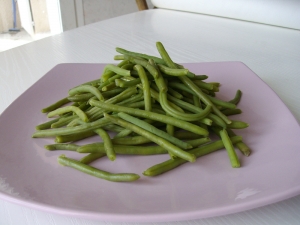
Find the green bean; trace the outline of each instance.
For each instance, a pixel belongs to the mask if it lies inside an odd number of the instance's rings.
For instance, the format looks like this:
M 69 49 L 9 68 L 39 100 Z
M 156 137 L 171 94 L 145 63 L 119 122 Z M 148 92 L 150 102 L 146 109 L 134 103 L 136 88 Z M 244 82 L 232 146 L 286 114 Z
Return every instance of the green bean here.
M 178 69 L 170 68 L 161 64 L 157 64 L 158 68 L 164 73 L 171 76 L 184 76 L 188 75 L 189 70 L 187 69 Z
M 84 164 L 89 164 L 104 156 L 106 156 L 106 153 L 91 153 L 85 156 L 80 159 L 80 162 Z
M 66 127 L 58 128 L 43 130 L 39 130 L 33 133 L 32 137 L 35 138 L 48 137 L 61 135 L 65 135 L 74 134 L 82 132 L 94 130 L 96 129 L 104 126 L 111 123 L 108 119 L 104 118 L 102 118 L 93 122 L 87 123 L 79 126 L 73 127 Z
M 241 114 L 242 112 L 242 110 L 237 108 L 235 109 L 230 109 L 226 108 L 228 109 L 221 110 L 223 114 L 227 116 L 232 115 Z
M 73 96 L 77 94 L 87 92 L 91 93 L 95 96 L 101 101 L 104 101 L 104 98 L 99 90 L 95 87 L 87 85 L 83 85 L 81 86 L 80 86 L 70 89 L 69 92 L 68 92 L 70 96 Z
M 174 159 L 170 159 L 166 161 L 159 164 L 157 164 L 147 169 L 143 172 L 143 175 L 148 176 L 156 176 L 162 174 L 171 170 L 187 162 L 186 160 L 180 158 L 176 158 Z M 215 141 L 200 147 L 193 149 L 188 152 L 190 152 L 195 155 L 196 155 L 197 158 L 208 154 L 221 149 L 225 147 L 221 139 L 220 141 Z M 240 141 L 243 139 L 239 136 L 236 136 L 231 138 L 232 143 L 237 143 L 235 142 Z
M 238 142 L 234 145 L 242 152 L 243 155 L 248 156 L 251 154 L 251 150 L 249 146 L 242 141 Z M 231 129 L 227 129 L 227 132 L 230 138 L 231 137 L 237 136 Z
M 143 58 L 148 60 L 151 59 L 155 61 L 157 63 L 164 64 L 164 61 L 160 58 L 153 56 L 148 55 L 140 53 L 132 52 L 118 47 L 117 46 L 116 51 L 122 54 L 131 56 Z
M 193 81 L 197 86 L 204 89 L 213 91 L 214 89 L 215 91 L 215 85 L 212 83 L 207 83 L 200 80 L 196 80 L 194 81 Z
M 109 83 L 109 84 L 101 88 L 101 92 L 102 90 L 104 92 L 113 90 L 116 86 L 117 85 L 113 82 L 114 83 Z
M 113 76 L 108 79 L 108 82 L 112 83 L 116 81 L 115 80 L 124 77 L 121 75 L 117 74 Z M 126 67 L 130 64 L 127 64 L 123 66 L 120 68 L 125 69 L 130 69 Z
M 247 123 L 242 121 L 232 120 L 232 123 L 227 125 L 228 128 L 235 129 L 243 129 L 248 127 L 250 125 Z
M 168 87 L 168 93 L 169 93 L 174 97 L 178 99 L 182 99 L 183 97 L 183 95 L 172 88 L 170 87 Z
M 125 55 L 120 56 L 122 57 L 115 57 L 115 59 L 122 59 L 120 58 L 128 60 L 133 63 L 136 64 L 143 66 L 154 78 L 157 78 L 158 77 L 158 73 L 156 68 L 155 68 L 149 63 L 145 60 L 140 58 L 138 58 L 131 56 Z
M 144 70 L 142 66 L 138 65 L 136 65 L 132 68 L 137 71 L 140 78 L 144 95 L 145 106 L 145 110 L 147 111 L 151 111 L 152 106 L 151 99 L 150 89 L 150 85 Z
M 74 144 L 49 144 L 51 145 L 47 145 L 43 146 L 46 147 L 44 148 L 51 151 L 54 150 L 66 150 L 75 151 L 81 146 Z
M 103 82 L 107 81 L 112 75 L 112 73 L 108 73 L 108 71 L 111 71 L 119 75 L 126 76 L 130 76 L 130 71 L 111 64 L 107 64 L 104 68 L 104 69 L 101 79 Z
M 54 123 L 58 122 L 60 118 L 56 118 L 56 119 L 51 120 L 47 122 L 40 124 L 35 127 L 36 130 L 42 130 L 47 129 L 52 127 L 50 126 Z
M 235 109 L 236 107 L 236 105 L 232 103 L 224 101 L 221 100 L 208 95 L 207 96 L 211 101 L 214 104 L 218 106 L 220 106 L 224 108 Z
M 175 110 L 171 107 L 170 107 L 168 103 L 167 96 L 162 92 L 160 92 L 160 102 L 162 107 L 167 113 L 176 118 L 180 119 L 184 121 L 195 121 L 200 120 L 206 117 L 211 111 L 211 106 L 209 105 L 201 112 L 194 114 L 182 113 Z
M 94 131 L 92 130 L 90 131 L 80 132 L 75 134 L 65 135 L 59 135 L 55 137 L 55 142 L 58 143 L 62 143 L 78 141 L 86 138 L 91 137 L 96 135 Z
M 76 113 L 76 114 L 82 121 L 86 122 L 90 121 L 89 120 L 87 116 L 80 108 L 73 106 L 64 106 L 66 107 L 56 109 L 56 110 L 49 112 L 47 116 L 48 116 L 48 118 L 68 112 L 72 112 Z
M 205 114 L 208 113 L 209 109 L 210 108 L 205 109 L 207 110 L 206 113 L 202 111 L 204 110 L 200 108 L 185 101 L 183 101 L 179 99 L 177 99 L 172 96 L 168 95 L 168 99 L 172 102 L 181 107 L 191 112 L 197 113 L 201 113 Z M 199 121 L 210 126 L 212 124 L 212 120 L 208 119 L 210 118 L 203 118 L 199 120 Z M 208 116 L 211 114 L 207 114 L 206 116 Z M 205 117 L 205 115 L 204 114 L 203 117 Z
M 90 175 L 103 179 L 110 181 L 119 182 L 127 182 L 134 181 L 140 178 L 140 176 L 136 174 L 132 173 L 115 173 L 117 174 L 106 172 L 108 171 L 101 170 L 91 166 L 85 164 L 73 159 L 68 158 L 64 155 L 60 155 L 58 158 L 58 162 L 62 165 L 67 166 L 73 168 Z
M 95 133 L 96 133 L 101 137 L 104 143 L 104 148 L 108 157 L 111 161 L 114 161 L 116 158 L 116 154 L 115 154 L 113 145 L 111 140 L 110 137 L 106 131 L 100 128 L 99 128 L 95 130 L 94 129 Z
M 140 83 L 141 83 L 141 79 L 139 78 L 134 79 L 136 80 L 126 81 L 125 81 L 121 79 L 116 79 L 115 82 L 117 86 L 122 87 L 129 87 L 134 86 Z
M 236 106 L 239 102 L 242 96 L 242 94 L 241 90 L 237 90 L 237 91 L 234 98 L 228 102 L 235 104 Z
M 206 75 L 197 75 L 191 79 L 194 81 L 197 80 L 204 80 L 208 78 L 208 76 Z
M 168 151 L 160 146 L 146 146 L 126 145 L 114 145 L 114 149 L 116 153 L 116 154 L 131 155 L 149 155 L 164 154 L 168 153 Z M 77 152 L 82 153 L 105 153 L 105 149 L 104 148 L 103 143 L 95 143 L 91 144 L 85 145 L 78 148 Z
M 67 96 L 66 98 L 64 98 L 46 107 L 41 110 L 42 113 L 47 113 L 56 109 L 70 102 L 70 101 Z
M 128 136 L 129 135 L 133 132 L 131 131 L 133 130 L 125 129 L 119 132 L 119 133 L 115 135 L 113 139 L 116 139 Z
M 138 109 L 132 109 L 127 107 L 121 106 L 117 106 L 112 104 L 104 103 L 99 103 L 101 102 L 95 100 L 91 100 L 90 103 L 92 105 L 100 108 L 107 109 L 118 112 L 124 112 L 135 116 L 149 119 L 154 120 L 173 125 L 176 127 L 182 128 L 182 129 L 190 131 L 197 134 L 207 136 L 208 132 L 202 128 L 191 123 L 184 121 L 179 120 L 171 117 L 156 113 Z
M 221 129 L 219 132 L 221 138 L 224 144 L 224 146 L 227 151 L 230 161 L 231 165 L 233 168 L 237 168 L 240 167 L 240 163 L 234 148 L 231 140 L 228 135 L 227 131 L 225 129 Z
M 149 131 L 143 129 L 133 124 L 129 123 L 122 119 L 107 115 L 106 113 L 104 117 L 110 119 L 113 123 L 117 124 L 125 128 L 133 130 L 134 132 L 138 134 L 146 137 L 155 143 L 161 146 L 173 154 L 181 158 L 183 158 L 191 162 L 195 162 L 195 157 L 187 152 L 183 151 L 183 150 L 162 138 L 149 132 Z
M 119 112 L 121 113 L 118 113 L 118 116 L 124 120 L 133 124 L 156 135 L 161 137 L 173 144 L 183 149 L 190 149 L 192 146 L 187 143 L 180 140 L 163 131 L 144 121 L 129 115 L 123 112 Z

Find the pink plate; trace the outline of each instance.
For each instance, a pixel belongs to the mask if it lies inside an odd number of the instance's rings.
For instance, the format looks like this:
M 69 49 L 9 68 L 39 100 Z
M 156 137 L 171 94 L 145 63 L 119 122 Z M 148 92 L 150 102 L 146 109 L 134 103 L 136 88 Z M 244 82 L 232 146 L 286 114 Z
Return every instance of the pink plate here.
M 244 64 L 239 62 L 219 62 L 217 63 L 203 63 L 185 64 L 192 72 L 209 75 L 209 81 L 216 81 L 222 84 L 218 97 L 227 101 L 233 98 L 237 89 L 244 91 L 239 107 L 244 113 L 233 118 L 250 123 L 250 128 L 236 131 L 252 149 L 252 155 L 248 157 L 243 156 L 238 152 L 242 165 L 239 169 L 231 168 L 226 151 L 222 150 L 200 158 L 194 163 L 187 163 L 176 169 L 157 177 L 143 177 L 142 172 L 147 168 L 168 158 L 168 155 L 150 156 L 118 156 L 116 161 L 112 162 L 105 158 L 99 160 L 92 165 L 113 172 L 133 172 L 141 175 L 141 179 L 132 183 L 116 183 L 103 180 L 81 173 L 71 168 L 61 166 L 57 162 L 57 157 L 62 153 L 79 160 L 83 154 L 64 151 L 46 151 L 43 146 L 54 142 L 52 138 L 36 139 L 31 138 L 36 125 L 47 121 L 46 115 L 39 112 L 42 108 L 66 96 L 68 89 L 82 83 L 100 77 L 104 64 L 59 64 L 38 81 L 6 109 L 0 117 L 0 140 L 1 144 L 0 155 L 0 198 L 18 204 L 52 213 L 106 221 L 141 222 L 171 221 L 186 220 L 225 215 L 255 208 L 280 201 L 300 194 L 300 131 L 298 123 L 289 110 L 274 92 Z M 100 140 L 96 137 L 80 142 L 84 143 Z

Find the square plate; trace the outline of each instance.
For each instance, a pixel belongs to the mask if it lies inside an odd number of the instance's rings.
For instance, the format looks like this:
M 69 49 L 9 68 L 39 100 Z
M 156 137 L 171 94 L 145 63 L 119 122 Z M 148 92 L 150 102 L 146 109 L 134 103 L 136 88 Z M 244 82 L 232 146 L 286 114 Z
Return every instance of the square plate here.
M 151 166 L 168 159 L 168 155 L 145 156 L 117 156 L 116 161 L 112 162 L 104 158 L 92 164 L 97 167 L 112 172 L 133 172 L 141 175 L 140 180 L 130 183 L 116 183 L 103 180 L 81 173 L 71 168 L 63 167 L 57 163 L 57 158 L 61 153 L 79 160 L 83 154 L 64 151 L 46 151 L 43 146 L 54 142 L 51 138 L 31 139 L 36 125 L 47 121 L 46 115 L 39 112 L 42 108 L 66 96 L 69 89 L 77 85 L 99 77 L 105 64 L 59 64 L 39 80 L 7 108 L 0 117 L 0 156 L 0 197 L 5 200 L 48 212 L 104 221 L 155 222 L 186 220 L 217 216 L 234 213 L 277 202 L 300 194 L 300 144 L 299 140 L 300 134 L 299 124 L 289 110 L 279 98 L 260 78 L 241 62 L 215 62 L 213 63 L 201 63 L 183 64 L 195 74 L 207 74 L 210 81 L 220 82 L 222 85 L 217 95 L 220 99 L 229 100 L 233 98 L 237 89 L 242 90 L 243 95 L 238 107 L 243 110 L 242 114 L 232 117 L 250 123 L 250 128 L 236 131 L 252 149 L 252 156 L 246 157 L 237 152 L 242 164 L 242 168 L 234 169 L 230 165 L 226 150 L 221 150 L 200 158 L 194 163 L 187 163 L 165 174 L 155 177 L 143 177 L 142 172 Z M 94 137 L 80 142 L 81 144 L 100 140 Z

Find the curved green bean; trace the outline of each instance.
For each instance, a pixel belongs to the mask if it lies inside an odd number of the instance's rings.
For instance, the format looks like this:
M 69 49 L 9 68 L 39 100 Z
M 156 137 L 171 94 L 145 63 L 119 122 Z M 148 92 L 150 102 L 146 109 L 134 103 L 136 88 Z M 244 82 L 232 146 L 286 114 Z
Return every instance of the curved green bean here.
M 98 134 L 102 139 L 104 143 L 104 148 L 106 152 L 108 158 L 112 161 L 114 161 L 116 158 L 116 154 L 115 154 L 113 145 L 109 135 L 108 134 L 104 129 L 100 128 L 97 129 L 96 128 L 94 132 Z
M 98 88 L 88 85 L 83 85 L 81 86 L 80 86 L 70 89 L 68 93 L 69 93 L 69 96 L 73 96 L 77 94 L 82 93 L 88 92 L 93 94 L 93 95 L 97 97 L 98 100 L 103 101 L 105 100 L 103 96 L 99 90 L 98 89 Z
M 151 111 L 152 107 L 151 96 L 150 89 L 150 85 L 148 79 L 142 66 L 138 65 L 136 65 L 132 68 L 137 71 L 141 81 L 143 93 L 144 93 L 145 109 L 147 111 Z
M 62 165 L 70 167 L 78 170 L 84 173 L 103 179 L 110 181 L 119 182 L 127 182 L 134 181 L 140 178 L 140 176 L 136 174 L 132 173 L 110 173 L 106 171 L 98 169 L 94 167 L 85 164 L 73 159 L 68 158 L 64 155 L 60 155 L 58 158 L 58 162 Z
M 113 76 L 112 74 L 116 73 L 116 74 L 124 76 L 130 76 L 130 71 L 125 69 L 123 69 L 118 66 L 116 66 L 112 64 L 107 64 L 104 68 L 103 73 L 101 77 L 101 79 L 104 83 L 106 81 Z M 113 73 L 110 72 L 115 72 Z
M 79 107 L 73 106 L 64 106 L 66 107 L 56 109 L 56 110 L 49 112 L 47 116 L 49 117 L 47 118 L 55 117 L 53 116 L 64 114 L 62 113 L 73 112 L 83 121 L 86 122 L 90 121 L 89 120 L 87 116 Z

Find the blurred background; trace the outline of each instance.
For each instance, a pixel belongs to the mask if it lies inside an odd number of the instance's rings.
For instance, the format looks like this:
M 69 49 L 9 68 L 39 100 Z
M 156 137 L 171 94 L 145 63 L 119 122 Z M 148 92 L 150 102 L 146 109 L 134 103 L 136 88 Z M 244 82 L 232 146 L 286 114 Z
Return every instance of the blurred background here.
M 37 40 L 69 30 L 103 20 L 143 10 L 143 3 L 144 1 L 149 9 L 154 8 L 150 0 L 141 1 L 131 0 L 0 0 L 0 52 Z

